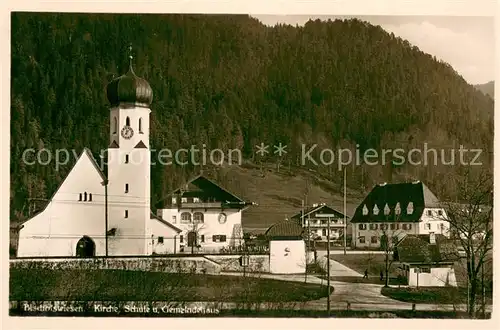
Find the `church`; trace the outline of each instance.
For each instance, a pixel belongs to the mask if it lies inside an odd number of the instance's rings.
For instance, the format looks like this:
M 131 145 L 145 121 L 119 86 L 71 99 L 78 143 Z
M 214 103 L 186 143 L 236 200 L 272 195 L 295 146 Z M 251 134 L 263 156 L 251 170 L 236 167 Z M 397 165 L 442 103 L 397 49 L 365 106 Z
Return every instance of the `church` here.
M 157 253 L 176 253 L 181 250 L 184 228 L 182 229 L 152 212 L 150 202 L 150 170 L 151 162 L 149 125 L 153 92 L 148 82 L 134 74 L 131 55 L 128 72 L 110 82 L 107 87 L 107 98 L 110 104 L 110 143 L 107 150 L 107 177 L 102 171 L 88 148 L 83 151 L 70 172 L 60 185 L 45 208 L 20 225 L 17 257 L 74 257 L 151 255 Z M 238 199 L 237 207 L 227 207 L 240 211 L 249 204 Z M 241 226 L 241 215 L 230 224 Z

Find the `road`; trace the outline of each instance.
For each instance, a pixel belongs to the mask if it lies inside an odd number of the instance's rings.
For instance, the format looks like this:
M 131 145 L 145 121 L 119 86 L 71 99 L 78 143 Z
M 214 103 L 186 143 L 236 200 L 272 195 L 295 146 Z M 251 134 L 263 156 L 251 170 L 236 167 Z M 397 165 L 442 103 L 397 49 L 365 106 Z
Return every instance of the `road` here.
M 331 310 L 343 310 L 347 309 L 348 303 L 351 310 L 375 310 L 379 311 L 402 310 L 412 310 L 413 304 L 392 299 L 381 294 L 383 284 L 361 283 L 354 283 L 331 280 L 330 285 L 334 287 L 334 291 L 330 296 Z M 326 285 L 327 280 L 311 275 L 302 275 L 258 274 L 248 273 L 247 276 L 253 276 L 288 281 L 305 282 Z M 327 302 L 327 298 L 325 297 L 314 301 L 289 303 L 282 304 L 289 308 L 319 310 L 326 310 Z M 330 259 L 330 276 L 339 276 L 362 277 L 363 275 L 353 270 L 334 260 Z M 466 311 L 466 305 L 460 305 L 416 304 L 416 310 L 437 311 Z M 318 260 L 323 264 L 327 262 L 326 253 L 322 254 L 318 250 Z M 220 275 L 229 275 L 242 276 L 242 273 L 224 273 Z M 229 308 L 234 307 L 231 303 L 224 303 L 224 308 Z M 491 311 L 492 306 L 488 306 L 486 311 Z M 266 306 L 261 306 L 261 308 L 266 308 Z

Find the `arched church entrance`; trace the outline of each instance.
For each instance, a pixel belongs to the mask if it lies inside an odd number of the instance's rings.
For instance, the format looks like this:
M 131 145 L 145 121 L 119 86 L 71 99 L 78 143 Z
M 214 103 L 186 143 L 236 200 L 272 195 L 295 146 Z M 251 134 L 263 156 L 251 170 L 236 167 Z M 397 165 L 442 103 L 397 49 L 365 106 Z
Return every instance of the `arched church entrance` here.
M 89 237 L 88 236 L 84 236 L 77 242 L 76 251 L 76 256 L 79 257 L 94 257 L 95 255 L 95 244 L 93 240 Z

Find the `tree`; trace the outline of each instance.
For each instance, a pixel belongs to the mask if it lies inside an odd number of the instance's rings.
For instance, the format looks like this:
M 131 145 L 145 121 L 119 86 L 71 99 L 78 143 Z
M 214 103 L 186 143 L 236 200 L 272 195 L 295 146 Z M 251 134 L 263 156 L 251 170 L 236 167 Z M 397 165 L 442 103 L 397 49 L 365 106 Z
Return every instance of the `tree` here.
M 386 209 L 379 210 L 379 212 L 384 212 L 385 216 L 385 223 L 377 223 L 378 230 L 373 232 L 379 241 L 380 247 L 384 254 L 384 265 L 385 281 L 384 286 L 389 287 L 389 274 L 394 261 L 393 254 L 395 247 L 404 234 L 399 227 L 400 225 L 399 221 L 401 216 L 401 212 L 397 207 L 391 211 L 387 206 Z
M 191 242 L 191 252 L 193 255 L 196 247 L 197 249 L 202 246 L 199 245 L 199 239 L 201 230 L 206 226 L 204 224 L 203 213 L 195 213 L 187 231 L 188 241 L 188 245 L 190 242 L 190 235 L 194 235 L 194 239 Z M 197 218 L 197 217 L 201 217 L 202 218 Z
M 389 286 L 389 274 L 393 264 L 394 260 L 393 255 L 394 249 L 397 244 L 401 238 L 402 232 L 398 229 L 396 229 L 398 224 L 396 220 L 394 223 L 379 224 L 382 228 L 379 233 L 380 239 L 380 247 L 384 254 L 384 265 L 385 281 L 384 286 L 387 287 Z
M 452 179 L 454 186 L 458 188 L 458 193 L 456 202 L 452 202 L 444 203 L 447 213 L 446 219 L 449 223 L 452 237 L 454 237 L 465 254 L 468 288 L 468 299 L 467 310 L 470 317 L 474 317 L 476 309 L 476 301 L 477 294 L 482 285 L 481 277 L 484 264 L 492 258 L 493 222 L 493 182 L 492 176 L 489 172 L 483 171 L 476 174 L 467 169 L 465 175 L 458 177 Z

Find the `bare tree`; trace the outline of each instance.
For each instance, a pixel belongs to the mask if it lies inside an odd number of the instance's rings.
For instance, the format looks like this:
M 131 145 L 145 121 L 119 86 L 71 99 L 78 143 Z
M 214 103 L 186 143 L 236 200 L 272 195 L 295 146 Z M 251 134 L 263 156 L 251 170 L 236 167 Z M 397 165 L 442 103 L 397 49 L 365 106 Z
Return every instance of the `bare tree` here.
M 393 254 L 395 247 L 404 234 L 400 227 L 402 225 L 399 221 L 402 213 L 399 213 L 394 210 L 392 214 L 390 210 L 379 210 L 385 213 L 385 223 L 378 223 L 378 230 L 373 232 L 379 241 L 380 247 L 384 254 L 384 266 L 385 282 L 384 286 L 387 287 L 389 286 L 389 274 L 392 267 L 394 261 Z
M 191 253 L 194 254 L 194 250 L 199 247 L 199 239 L 201 230 L 205 228 L 204 222 L 193 218 L 191 223 L 190 223 L 188 231 L 187 230 L 188 236 L 188 244 L 189 242 L 189 233 L 194 233 L 195 237 L 194 241 L 192 242 L 191 243 Z
M 482 172 L 477 175 L 468 170 L 463 177 L 454 178 L 453 183 L 457 189 L 456 202 L 443 203 L 448 215 L 443 215 L 444 219 L 449 222 L 452 237 L 456 239 L 459 245 L 465 254 L 468 288 L 468 299 L 467 310 L 470 317 L 474 317 L 476 308 L 476 297 L 478 292 L 482 285 L 481 277 L 483 273 L 484 264 L 489 261 L 491 257 L 493 234 L 493 187 L 492 176 L 490 173 Z

